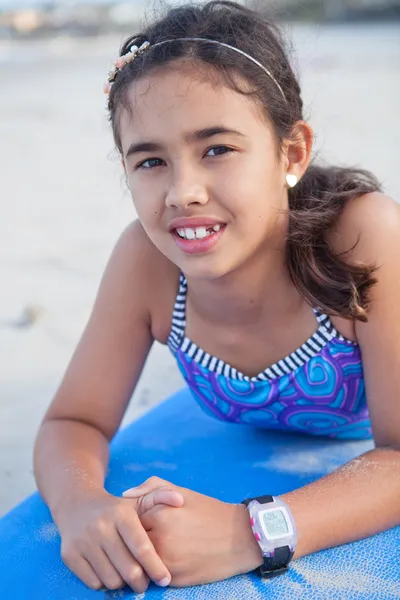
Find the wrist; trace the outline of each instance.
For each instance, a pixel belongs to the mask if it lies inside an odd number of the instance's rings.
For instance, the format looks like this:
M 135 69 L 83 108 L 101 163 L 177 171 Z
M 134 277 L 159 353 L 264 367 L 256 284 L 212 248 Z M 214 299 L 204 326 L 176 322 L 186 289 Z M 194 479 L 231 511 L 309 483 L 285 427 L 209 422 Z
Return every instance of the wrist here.
M 315 523 L 315 511 L 310 511 L 309 505 L 305 503 L 302 495 L 298 494 L 298 490 L 286 493 L 280 496 L 289 506 L 296 522 L 298 537 L 297 543 L 294 555 L 292 561 L 319 550 L 314 545 L 310 545 L 311 538 L 315 540 L 316 535 L 304 537 L 303 533 L 304 531 L 311 532 Z
M 263 559 L 261 549 L 254 536 L 251 526 L 248 512 L 246 507 L 242 504 L 235 504 L 235 509 L 236 513 L 235 517 L 238 524 L 238 530 L 236 547 L 237 553 L 236 561 L 237 567 L 237 573 L 246 573 L 254 570 L 263 564 Z
M 64 521 L 68 521 L 70 513 L 73 513 L 86 502 L 109 495 L 104 487 L 89 487 L 79 486 L 66 492 L 52 504 L 49 504 L 49 508 L 53 519 L 58 528 L 60 527 Z

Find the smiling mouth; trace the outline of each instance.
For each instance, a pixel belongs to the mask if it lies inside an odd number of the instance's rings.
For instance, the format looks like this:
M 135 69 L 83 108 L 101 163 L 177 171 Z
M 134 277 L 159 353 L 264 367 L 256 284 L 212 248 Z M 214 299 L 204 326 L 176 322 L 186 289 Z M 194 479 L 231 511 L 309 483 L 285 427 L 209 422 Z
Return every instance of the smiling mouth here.
M 217 233 L 225 227 L 225 224 L 216 224 L 213 226 L 208 226 L 210 227 L 203 226 L 191 228 L 177 228 L 173 231 L 182 239 L 187 240 L 200 240 L 208 237 L 216 233 Z
M 195 227 L 187 227 L 183 228 L 179 227 L 172 230 L 173 237 L 180 250 L 187 254 L 191 255 L 208 253 L 210 251 L 217 245 L 226 228 L 226 224 L 220 223 L 219 224 L 209 225 L 210 226 L 203 225 Z

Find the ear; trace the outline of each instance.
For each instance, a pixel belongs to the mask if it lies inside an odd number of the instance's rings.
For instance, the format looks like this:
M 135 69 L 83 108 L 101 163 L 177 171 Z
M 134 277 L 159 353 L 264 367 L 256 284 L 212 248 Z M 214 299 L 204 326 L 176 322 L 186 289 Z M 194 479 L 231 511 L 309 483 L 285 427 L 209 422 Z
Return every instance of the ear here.
M 292 134 L 290 139 L 285 139 L 284 148 L 286 167 L 286 172 L 296 176 L 298 181 L 300 180 L 307 168 L 311 159 L 313 143 L 313 130 L 307 122 L 303 121 L 297 121 L 292 130 Z

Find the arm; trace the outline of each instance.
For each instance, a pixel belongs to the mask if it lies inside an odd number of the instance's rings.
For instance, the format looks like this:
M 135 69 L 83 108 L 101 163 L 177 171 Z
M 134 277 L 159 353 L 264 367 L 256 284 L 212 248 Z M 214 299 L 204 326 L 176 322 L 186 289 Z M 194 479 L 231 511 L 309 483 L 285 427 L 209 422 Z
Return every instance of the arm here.
M 151 327 L 152 301 L 157 295 L 152 286 L 159 285 L 157 254 L 139 223 L 135 223 L 127 228 L 116 245 L 104 274 L 90 319 L 61 384 L 40 428 L 35 445 L 34 460 L 35 476 L 40 493 L 50 509 L 62 539 L 61 554 L 66 565 L 91 588 L 98 589 L 104 585 L 110 589 L 116 589 L 127 583 L 137 592 L 144 592 L 150 579 L 166 586 L 171 577 L 139 521 L 140 504 L 111 495 L 103 488 L 108 459 L 108 444 L 118 428 L 153 341 Z M 147 499 L 146 506 L 162 503 L 172 506 L 181 506 L 181 497 L 164 489 Z
M 290 506 L 296 522 L 299 537 L 294 559 L 315 552 L 371 536 L 400 524 L 400 450 L 386 448 L 377 448 L 354 459 L 332 473 L 308 485 L 280 496 Z
M 143 257 L 141 233 L 135 223 L 125 230 L 115 248 L 105 271 L 91 316 L 61 384 L 39 430 L 34 450 L 34 470 L 39 491 L 56 518 L 57 511 L 76 496 L 102 490 L 108 461 L 108 443 L 116 432 L 133 391 L 152 343 L 150 328 L 149 306 L 146 302 L 146 287 L 142 281 L 139 257 Z
M 377 284 L 371 289 L 371 305 L 367 323 L 356 323 L 356 332 L 361 349 L 369 410 L 376 448 L 358 457 L 329 475 L 311 484 L 282 496 L 292 509 L 299 530 L 299 539 L 295 558 L 326 548 L 367 537 L 400 524 L 400 321 L 398 315 L 400 296 L 400 279 L 398 275 L 400 262 L 400 208 L 394 201 L 380 194 L 370 194 L 353 201 L 345 211 L 341 220 L 336 241 L 338 252 L 350 247 L 355 243 L 359 232 L 360 240 L 352 254 L 352 260 L 378 265 Z

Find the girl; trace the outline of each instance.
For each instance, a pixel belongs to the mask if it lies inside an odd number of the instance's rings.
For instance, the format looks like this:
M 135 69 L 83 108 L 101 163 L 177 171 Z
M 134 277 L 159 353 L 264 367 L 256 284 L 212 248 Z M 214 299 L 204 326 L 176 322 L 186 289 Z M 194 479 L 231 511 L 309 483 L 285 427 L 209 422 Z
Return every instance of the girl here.
M 150 579 L 161 585 L 185 586 L 218 580 L 262 566 L 265 572 L 285 568 L 290 559 L 372 535 L 400 523 L 400 324 L 397 313 L 400 296 L 400 281 L 396 274 L 400 258 L 400 210 L 367 171 L 311 165 L 313 132 L 303 118 L 300 91 L 277 29 L 258 14 L 235 3 L 219 2 L 176 8 L 124 44 L 107 83 L 109 116 L 126 178 L 139 219 L 127 227 L 116 244 L 103 278 L 90 320 L 36 439 L 35 470 L 38 486 L 62 535 L 62 559 L 89 587 L 115 589 L 127 583 L 137 592 L 144 592 Z M 109 444 L 118 428 L 154 339 L 169 346 L 196 400 L 211 414 L 227 421 L 343 439 L 374 437 L 375 448 L 328 476 L 282 496 L 293 533 L 290 544 L 274 549 L 281 559 L 267 557 L 245 504 L 227 504 L 153 477 L 120 499 L 103 489 Z M 267 507 L 268 495 L 258 502 Z

